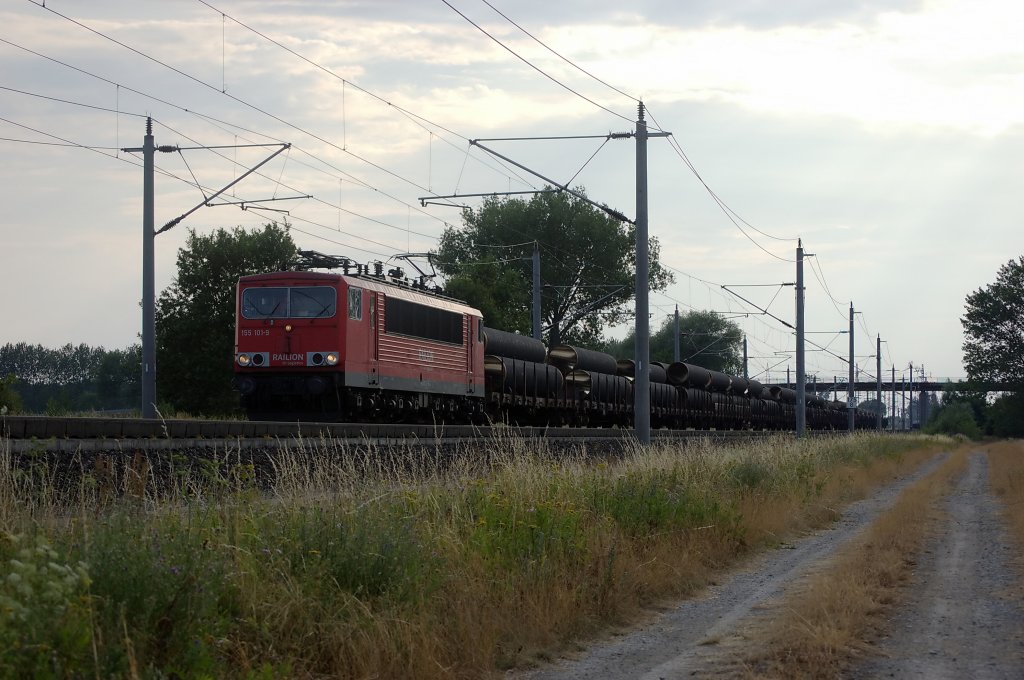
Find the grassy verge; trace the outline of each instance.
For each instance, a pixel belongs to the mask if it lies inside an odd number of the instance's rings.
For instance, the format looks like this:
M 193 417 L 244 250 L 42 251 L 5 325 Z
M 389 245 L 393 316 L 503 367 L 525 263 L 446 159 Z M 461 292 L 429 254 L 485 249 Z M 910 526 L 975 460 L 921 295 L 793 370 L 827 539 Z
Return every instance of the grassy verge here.
M 911 576 L 924 543 L 936 528 L 941 515 L 938 502 L 950 492 L 953 484 L 966 468 L 968 447 L 962 446 L 935 471 L 907 488 L 892 507 L 884 513 L 852 543 L 778 606 L 773 620 L 754 627 L 747 635 L 747 652 L 741 662 L 743 676 L 758 678 L 806 678 L 839 677 L 847 664 L 865 649 L 864 641 L 884 625 L 884 615 L 898 600 L 901 587 Z
M 1002 515 L 1011 535 L 1015 538 L 1019 548 L 1024 548 L 1024 441 L 1017 440 L 998 443 L 987 447 L 989 464 L 989 484 L 1001 502 L 1003 509 Z M 1018 548 L 1016 565 L 1024 576 L 1024 551 Z
M 340 450 L 333 442 L 308 442 L 302 456 L 285 451 L 276 459 L 276 487 L 256 490 L 248 470 L 210 466 L 204 475 L 176 477 L 172 488 L 158 488 L 123 473 L 126 494 L 113 496 L 87 473 L 74 488 L 59 488 L 48 476 L 14 468 L 0 441 L 0 676 L 71 677 L 476 677 L 525 662 L 612 622 L 625 621 L 654 601 L 688 594 L 746 553 L 833 518 L 838 507 L 949 442 L 931 437 L 858 436 L 798 442 L 782 439 L 724 448 L 692 443 L 684 450 L 662 445 L 602 463 L 579 456 L 558 456 L 520 440 L 496 440 L 443 461 Z

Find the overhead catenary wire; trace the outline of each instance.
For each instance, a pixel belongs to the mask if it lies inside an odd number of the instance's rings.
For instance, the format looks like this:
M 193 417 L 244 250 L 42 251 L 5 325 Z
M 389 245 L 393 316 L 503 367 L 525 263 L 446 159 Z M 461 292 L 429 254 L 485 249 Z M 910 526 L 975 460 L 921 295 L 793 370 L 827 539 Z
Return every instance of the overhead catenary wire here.
M 121 157 L 99 151 L 97 149 L 102 147 L 94 147 L 78 143 L 68 139 L 40 130 L 26 126 L 4 118 L 0 118 L 1 121 L 24 128 L 36 133 L 56 139 L 60 140 L 62 146 L 66 146 L 79 148 L 97 152 L 106 157 L 138 167 L 142 167 L 141 163 L 130 160 L 130 156 L 125 156 Z M 166 170 L 156 166 L 153 170 L 162 176 L 177 180 L 185 184 L 199 189 L 205 193 L 205 189 L 197 182 L 190 181 Z M 347 247 L 373 254 L 380 254 L 373 251 L 366 250 L 346 244 Z M 260 208 L 251 206 L 250 210 L 256 212 Z M 300 232 L 318 238 L 316 235 L 308 234 L 308 232 Z M 385 244 L 377 244 L 387 247 L 392 247 Z M 400 249 L 394 248 L 395 252 L 400 252 Z
M 696 167 L 690 160 L 675 135 L 668 135 L 670 146 L 685 165 L 693 174 L 719 208 L 739 231 L 756 246 L 767 254 L 776 259 L 787 262 L 793 262 L 794 260 L 782 257 L 766 249 L 747 233 L 741 225 L 740 221 L 749 228 L 767 238 L 780 241 L 797 241 L 798 237 L 781 237 L 775 236 L 755 227 L 741 217 L 725 203 L 717 193 L 710 187 Z M 648 116 L 661 128 L 654 116 L 647 107 Z
M 839 308 L 839 301 L 834 298 L 828 288 L 823 276 L 816 266 L 817 257 L 809 258 L 810 267 L 813 275 L 820 285 L 837 313 L 843 320 L 847 320 L 847 315 Z
M 400 227 L 388 223 L 362 214 L 340 206 L 335 206 L 327 202 L 314 198 L 315 200 L 354 216 L 373 222 L 379 225 L 410 233 L 407 227 Z M 157 120 L 156 122 L 172 132 L 181 136 L 197 145 L 197 147 L 212 151 L 225 160 L 239 166 L 243 165 L 225 155 L 217 152 L 211 147 L 207 145 L 203 145 L 187 135 Z M 60 146 L 86 148 L 94 150 L 100 149 L 117 151 L 117 147 L 88 146 L 68 141 L 58 142 L 34 142 L 34 143 L 52 146 Z M 160 173 L 173 178 L 200 189 L 206 197 L 205 192 L 186 161 L 185 164 L 193 178 L 192 183 L 171 173 L 164 172 Z M 113 112 L 113 110 L 72 101 L 47 97 L 43 95 L 39 95 L 22 91 L 17 91 L 18 93 L 41 97 L 47 99 L 51 99 L 64 103 L 85 106 Z M 12 124 L 34 132 L 52 137 L 56 139 L 63 139 L 58 136 L 4 119 L 0 119 Z M 390 248 L 394 247 L 365 237 L 345 232 L 349 236 L 377 245 Z M 415 232 L 417 235 L 434 240 L 436 236 L 419 232 Z M 273 178 L 257 171 L 255 174 L 266 179 L 273 181 Z M 31 140 L 19 140 L 11 139 L 7 141 L 13 141 L 25 143 L 32 143 Z M 134 114 L 127 112 L 121 112 L 127 115 L 137 115 L 141 117 L 147 117 L 143 114 Z M 104 154 L 115 158 L 117 154 Z M 282 185 L 279 177 L 276 184 Z M 249 209 L 251 210 L 255 207 L 250 204 Z M 397 253 L 401 249 L 394 248 Z M 363 251 L 366 252 L 375 252 L 373 251 Z
M 627 122 L 632 123 L 631 119 L 599 103 L 560 81 L 519 54 L 454 6 L 447 0 L 440 0 L 449 8 L 502 48 L 544 77 L 567 91 L 600 109 Z
M 237 103 L 286 126 L 353 157 L 390 176 L 425 192 L 430 193 L 428 189 L 416 181 L 401 175 L 339 145 L 326 138 L 289 121 L 267 110 L 221 89 L 185 71 L 163 61 L 149 54 L 50 7 L 33 3 L 45 10 L 97 36 L 120 46 L 141 57 L 173 72 L 199 85 L 222 95 Z
M 0 86 L 0 90 L 6 91 L 55 102 L 101 111 L 134 117 L 142 118 L 146 118 L 148 114 L 130 112 L 97 105 L 90 104 L 42 94 L 5 86 Z
M 777 237 L 755 227 L 741 217 L 733 210 L 712 190 L 689 159 L 676 139 L 670 135 L 670 144 L 723 212 L 743 235 L 768 255 L 784 261 L 793 261 L 781 257 L 766 249 L 754 240 L 738 223 L 741 222 L 754 231 L 768 238 L 783 241 L 796 241 L 796 238 Z M 603 85 L 634 101 L 639 101 L 637 98 L 609 84 L 576 64 L 550 47 L 486 0 L 480 0 L 511 24 L 554 55 Z M 522 61 L 547 77 L 578 96 L 583 96 L 557 80 L 519 55 L 452 6 L 447 0 L 441 0 L 470 23 Z M 649 116 L 659 130 L 663 129 L 648 108 Z M 582 97 L 589 102 L 603 108 L 588 98 Z
M 480 0 L 486 5 L 510 23 L 545 49 L 569 65 L 608 88 L 630 99 L 635 102 L 639 102 L 638 98 L 610 84 L 577 64 L 573 61 L 556 51 L 497 8 L 487 0 Z
M 311 59 L 237 18 L 222 11 L 204 0 L 196 0 L 201 4 L 272 44 L 319 70 L 343 83 L 343 86 L 349 86 L 394 109 L 426 131 L 434 132 L 425 126 L 430 126 L 468 142 L 468 138 L 439 123 L 433 121 L 393 102 L 350 80 L 321 64 Z M 511 174 L 528 186 L 533 186 L 527 180 L 506 166 L 502 165 L 507 174 Z M 474 158 L 475 161 L 492 169 L 495 168 L 483 159 Z M 439 139 L 457 149 L 450 141 L 439 135 Z M 343 144 L 343 148 L 348 146 Z
M 391 224 L 382 220 L 370 217 L 329 201 L 313 196 L 312 200 L 332 209 L 357 217 L 361 218 L 381 226 L 387 227 L 407 234 L 411 231 L 406 227 Z M 300 194 L 307 193 L 302 190 L 284 183 L 277 180 L 278 185 Z M 211 151 L 226 161 L 241 167 L 240 163 L 215 150 Z M 161 126 L 195 143 L 190 137 L 161 123 Z M 428 233 L 412 232 L 419 236 L 433 240 L 438 237 Z M 378 245 L 385 245 L 363 236 L 357 236 L 353 234 L 347 234 L 355 238 L 359 238 Z M 275 181 L 274 179 L 257 170 L 254 174 L 270 181 Z
M 46 132 L 30 126 L 2 117 L 0 117 L 1 121 L 37 134 L 59 140 L 59 146 L 67 146 L 80 148 L 90 150 L 105 156 L 117 159 L 116 154 L 104 153 L 105 150 L 113 150 L 112 147 L 91 146 L 78 143 L 55 134 Z M 28 140 L 13 140 L 12 141 L 25 142 Z M 57 144 L 48 144 L 52 146 Z
M 32 140 L 4 137 L 0 137 L 0 141 L 15 143 L 30 144 L 44 146 L 82 148 L 92 150 L 101 150 L 118 151 L 118 147 L 109 147 L 97 145 L 88 145 L 69 142 L 65 143 L 59 142 L 47 142 L 36 140 Z
M 130 87 L 68 63 L 7 40 L 0 38 L 0 42 L 24 51 L 28 53 L 74 71 L 133 93 L 197 117 L 217 127 L 225 126 L 251 134 L 271 139 L 279 143 L 284 143 L 281 139 L 252 130 L 240 125 L 223 120 L 180 105 L 170 101 Z M 295 151 L 304 154 L 343 175 L 359 185 L 406 206 L 412 205 L 350 173 L 298 146 L 292 145 Z M 446 221 L 416 206 L 411 207 L 427 217 L 447 225 Z M 352 152 L 345 149 L 345 153 L 360 161 L 371 162 Z M 328 174 L 324 169 L 303 163 L 307 168 Z M 247 142 L 253 140 L 243 137 Z

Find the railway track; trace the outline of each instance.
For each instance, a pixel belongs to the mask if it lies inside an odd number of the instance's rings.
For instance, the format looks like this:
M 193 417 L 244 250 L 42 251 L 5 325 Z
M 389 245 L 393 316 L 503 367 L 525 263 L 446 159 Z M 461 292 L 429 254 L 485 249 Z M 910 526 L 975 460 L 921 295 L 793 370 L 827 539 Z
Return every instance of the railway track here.
M 230 440 L 234 446 L 272 447 L 300 439 L 323 438 L 359 443 L 390 444 L 418 441 L 426 443 L 481 439 L 504 435 L 532 438 L 581 441 L 624 442 L 634 437 L 632 429 L 598 428 L 488 427 L 442 424 L 336 423 L 296 422 L 265 422 L 214 420 L 89 417 L 5 416 L 0 419 L 0 436 L 8 440 L 12 451 L 40 450 L 49 451 L 98 450 L 106 448 L 164 449 L 182 446 L 189 448 L 215 448 Z M 682 440 L 698 438 L 729 439 L 762 437 L 773 433 L 742 431 L 654 430 L 651 438 L 659 440 Z

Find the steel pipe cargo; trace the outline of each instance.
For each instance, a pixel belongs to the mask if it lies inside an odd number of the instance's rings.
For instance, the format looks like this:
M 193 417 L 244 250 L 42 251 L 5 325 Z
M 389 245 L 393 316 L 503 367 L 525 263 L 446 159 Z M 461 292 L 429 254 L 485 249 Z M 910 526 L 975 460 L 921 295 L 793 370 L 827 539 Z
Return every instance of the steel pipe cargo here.
M 526 336 L 490 328 L 483 327 L 482 331 L 484 339 L 484 352 L 489 355 L 514 358 L 537 363 L 544 363 L 546 356 L 546 350 L 542 341 Z
M 747 395 L 752 398 L 762 398 L 763 388 L 762 384 L 753 379 L 748 379 Z
M 609 354 L 568 345 L 557 345 L 548 352 L 548 361 L 568 372 L 573 370 L 590 371 L 614 376 L 617 372 L 617 360 Z
M 521 396 L 542 397 L 555 397 L 563 385 L 564 378 L 557 368 L 549 364 L 525 361 L 513 358 L 488 355 L 484 358 L 485 372 L 499 378 L 502 392 Z
M 649 384 L 650 390 L 650 403 L 653 408 L 675 409 L 679 407 L 683 401 L 677 389 L 673 386 L 663 383 L 658 383 L 652 382 Z
M 796 404 L 796 392 L 792 389 L 780 386 L 773 386 L 768 389 L 770 389 L 771 397 L 786 404 Z
M 580 370 L 574 370 L 566 374 L 565 380 L 589 396 L 590 401 L 617 403 L 632 403 L 633 393 L 633 385 L 625 377 L 592 371 Z
M 711 380 L 711 372 L 705 368 L 681 362 L 674 362 L 669 367 L 667 371 L 667 376 L 670 383 L 679 386 L 698 388 L 707 387 Z
M 667 376 L 667 372 L 663 364 L 659 362 L 652 362 L 649 366 L 649 382 L 663 384 L 668 382 Z M 635 361 L 631 359 L 619 359 L 617 362 L 617 374 L 629 378 L 635 378 Z
M 729 391 L 731 384 L 731 378 L 729 375 L 716 371 L 709 371 L 711 378 L 708 384 L 709 389 L 716 392 L 725 393 Z

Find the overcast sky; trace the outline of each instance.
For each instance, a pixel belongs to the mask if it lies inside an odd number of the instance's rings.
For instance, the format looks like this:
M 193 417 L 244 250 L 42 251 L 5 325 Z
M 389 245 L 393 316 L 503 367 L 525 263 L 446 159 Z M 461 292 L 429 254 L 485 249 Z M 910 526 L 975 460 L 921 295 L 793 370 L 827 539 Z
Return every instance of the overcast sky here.
M 652 139 L 649 150 L 650 230 L 678 281 L 651 299 L 654 328 L 678 306 L 735 313 L 750 341 L 751 375 L 781 381 L 794 343 L 788 329 L 720 288 L 724 284 L 790 323 L 794 318 L 793 289 L 776 285 L 794 281 L 796 237 L 814 257 L 807 265 L 807 327 L 814 341 L 845 356 L 849 303 L 862 313 L 856 323 L 857 363 L 874 376 L 875 334 L 882 335 L 884 376 L 913 362 L 935 377 L 963 376 L 961 319 L 965 295 L 993 281 L 999 266 L 1020 254 L 1024 152 L 1024 3 L 1008 0 L 889 1 L 639 0 L 629 3 L 454 0 L 277 1 L 115 0 L 35 2 L 11 0 L 0 7 L 0 184 L 3 188 L 0 342 L 85 343 L 118 349 L 138 340 L 140 314 L 142 181 L 141 156 L 116 149 L 142 146 L 146 115 L 153 116 L 156 144 L 184 147 L 289 142 L 294 147 L 236 186 L 233 201 L 312 194 L 312 199 L 260 203 L 289 213 L 205 207 L 157 239 L 157 289 L 170 284 L 186 234 L 288 219 L 299 246 L 365 261 L 433 248 L 446 224 L 460 224 L 458 209 L 419 203 L 422 196 L 531 189 L 543 183 L 468 146 L 467 138 L 590 135 L 632 130 L 640 97 L 648 107 L 650 123 L 670 133 L 712 191 L 745 222 L 746 237 L 712 199 L 667 139 Z M 634 217 L 635 143 L 593 140 L 492 143 L 493 148 L 549 178 L 584 186 L 591 197 Z M 159 153 L 155 196 L 158 226 L 203 201 L 192 182 L 216 191 L 269 154 L 272 148 Z M 826 379 L 847 374 L 845 365 L 825 352 L 809 353 L 808 370 Z M 451 8 L 466 15 L 534 67 L 490 39 Z

